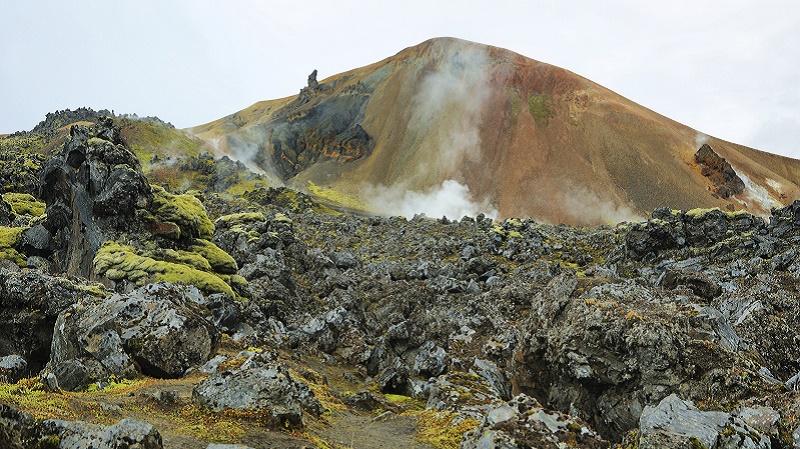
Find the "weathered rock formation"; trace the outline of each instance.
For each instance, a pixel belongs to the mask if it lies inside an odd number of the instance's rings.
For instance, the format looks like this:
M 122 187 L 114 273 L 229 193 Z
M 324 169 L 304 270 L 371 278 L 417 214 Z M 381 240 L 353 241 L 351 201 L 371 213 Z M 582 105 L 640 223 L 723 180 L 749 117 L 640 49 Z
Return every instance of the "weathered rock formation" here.
M 723 198 L 727 198 L 744 192 L 745 184 L 726 159 L 720 156 L 707 144 L 703 144 L 701 148 L 695 153 L 695 161 L 701 165 L 701 174 L 709 179 L 712 185 L 712 191 L 717 195 Z
M 105 382 L 112 376 L 119 378 L 132 378 L 141 374 L 159 378 L 175 378 L 183 376 L 188 369 L 200 366 L 214 355 L 220 334 L 211 322 L 211 313 L 199 304 L 205 301 L 197 288 L 175 286 L 168 284 L 151 284 L 130 293 L 81 302 L 62 312 L 55 325 L 50 361 L 44 374 L 44 380 L 54 389 L 79 390 L 94 382 Z
M 55 243 L 54 259 L 60 270 L 90 278 L 95 278 L 93 259 L 103 242 L 113 237 L 112 232 L 121 232 L 136 224 L 134 218 L 137 209 L 147 208 L 153 199 L 149 184 L 141 171 L 141 166 L 135 155 L 123 146 L 119 138 L 119 132 L 108 119 L 104 119 L 92 127 L 78 125 L 71 127 L 69 139 L 61 151 L 48 160 L 41 174 L 40 196 L 47 204 L 45 228 L 50 232 Z

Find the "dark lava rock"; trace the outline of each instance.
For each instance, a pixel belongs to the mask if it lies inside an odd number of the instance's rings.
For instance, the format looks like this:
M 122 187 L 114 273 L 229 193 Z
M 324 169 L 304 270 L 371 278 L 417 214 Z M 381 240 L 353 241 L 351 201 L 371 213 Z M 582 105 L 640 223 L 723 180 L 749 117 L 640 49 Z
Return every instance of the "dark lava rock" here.
M 202 365 L 214 354 L 220 334 L 209 320 L 210 313 L 198 304 L 203 296 L 195 288 L 164 284 L 151 284 L 127 294 L 117 294 L 112 297 L 79 303 L 60 315 L 56 324 L 50 360 L 45 378 L 51 386 L 71 390 L 83 388 L 90 382 L 103 380 L 112 375 L 127 379 L 136 375 L 138 365 L 142 374 L 162 378 L 180 378 L 188 369 Z M 84 375 L 72 379 L 78 371 Z
M 114 127 L 110 118 L 104 118 L 92 127 L 76 125 L 70 129 L 70 137 L 62 149 L 48 160 L 42 171 L 39 197 L 45 200 L 47 207 L 47 219 L 45 226 L 53 238 L 57 248 L 54 258 L 60 268 L 70 274 L 79 274 L 91 279 L 93 273 L 92 260 L 98 248 L 109 237 L 108 232 L 112 229 L 124 230 L 137 223 L 133 218 L 137 208 L 145 208 L 153 201 L 153 194 L 136 156 L 121 143 L 118 129 Z
M 55 323 L 60 313 L 79 301 L 89 301 L 102 294 L 101 286 L 80 280 L 47 275 L 38 271 L 30 270 L 19 272 L 0 270 L 0 320 L 3 324 L 0 328 L 0 354 L 17 354 L 26 359 L 30 372 L 37 372 L 42 369 L 49 359 Z
M 743 193 L 745 186 L 743 181 L 738 176 L 730 164 L 726 160 L 720 156 L 707 144 L 703 144 L 699 150 L 695 153 L 695 161 L 701 164 L 701 174 L 709 179 L 713 186 L 713 192 L 723 198 L 728 198 L 733 195 Z
M 0 226 L 10 226 L 14 218 L 14 214 L 12 209 L 10 205 L 0 198 Z
M 696 295 L 708 300 L 720 295 L 723 290 L 719 285 L 706 275 L 700 272 L 687 270 L 675 269 L 668 269 L 663 275 L 660 282 L 663 287 L 673 289 L 680 285 L 687 287 Z
M 242 410 L 267 413 L 265 417 L 271 426 L 278 428 L 302 425 L 302 411 L 305 410 L 315 416 L 320 416 L 324 409 L 305 383 L 292 378 L 287 368 L 270 357 L 258 355 L 250 358 L 238 368 L 214 374 L 198 383 L 193 390 L 192 399 L 194 403 L 214 411 L 232 410 Z

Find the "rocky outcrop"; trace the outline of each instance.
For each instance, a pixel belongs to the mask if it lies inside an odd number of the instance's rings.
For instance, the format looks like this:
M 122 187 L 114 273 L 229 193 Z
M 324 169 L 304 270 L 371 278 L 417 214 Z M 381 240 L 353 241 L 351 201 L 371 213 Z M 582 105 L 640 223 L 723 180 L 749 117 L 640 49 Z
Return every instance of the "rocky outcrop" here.
M 91 382 L 105 381 L 112 375 L 118 378 L 131 378 L 141 374 L 159 378 L 180 378 L 188 369 L 202 365 L 214 354 L 220 334 L 212 323 L 210 314 L 207 309 L 198 304 L 204 301 L 201 293 L 196 288 L 164 284 L 152 284 L 127 294 L 117 294 L 110 297 L 76 304 L 61 314 L 56 322 L 50 361 L 42 377 L 51 387 L 69 390 L 83 389 Z
M 277 362 L 273 355 L 254 355 L 250 357 L 238 368 L 214 374 L 198 383 L 193 390 L 192 397 L 194 403 L 214 411 L 235 410 L 261 413 L 269 425 L 279 428 L 292 427 L 302 425 L 302 414 L 304 410 L 318 417 L 324 409 L 306 384 L 294 379 L 284 365 Z
M 535 399 L 522 394 L 515 397 L 507 403 L 497 406 L 487 412 L 479 427 L 466 433 L 458 449 L 497 449 L 574 447 L 585 448 L 607 448 L 611 445 L 594 431 L 583 420 L 555 411 L 548 410 Z
M 646 406 L 642 414 L 639 431 L 639 449 L 665 449 L 691 447 L 704 447 L 710 449 L 737 448 L 743 447 L 768 449 L 773 447 L 770 437 L 748 423 L 758 421 L 763 425 L 774 426 L 778 418 L 777 412 L 764 410 L 745 409 L 737 411 L 732 414 L 718 411 L 700 411 L 690 402 L 682 400 L 675 395 L 671 395 L 663 399 L 656 407 Z
M 34 374 L 43 368 L 49 358 L 55 323 L 60 314 L 74 304 L 84 301 L 88 302 L 103 296 L 102 286 L 81 280 L 47 275 L 37 271 L 12 272 L 0 269 L 0 320 L 3 324 L 0 328 L 0 355 L 14 355 L 22 357 L 28 367 L 22 373 L 26 375 Z
M 701 174 L 709 179 L 712 191 L 720 197 L 727 198 L 744 192 L 745 184 L 726 159 L 720 156 L 707 144 L 703 144 L 699 150 L 695 153 L 695 161 L 701 165 Z
M 79 421 L 45 420 L 36 419 L 31 415 L 0 403 L 0 445 L 5 449 L 57 448 L 73 449 L 82 448 L 105 449 L 162 449 L 162 439 L 158 431 L 151 425 L 134 419 L 126 418 L 111 426 L 103 426 Z
M 124 230 L 136 225 L 134 218 L 137 209 L 146 208 L 153 200 L 152 192 L 136 156 L 123 145 L 119 137 L 119 130 L 113 126 L 110 118 L 105 118 L 92 127 L 77 125 L 70 128 L 70 137 L 61 151 L 49 159 L 42 170 L 39 196 L 47 203 L 47 219 L 45 226 L 52 236 L 56 247 L 54 259 L 60 269 L 70 274 L 78 274 L 88 278 L 94 278 L 93 259 L 101 244 L 112 236 L 110 232 Z

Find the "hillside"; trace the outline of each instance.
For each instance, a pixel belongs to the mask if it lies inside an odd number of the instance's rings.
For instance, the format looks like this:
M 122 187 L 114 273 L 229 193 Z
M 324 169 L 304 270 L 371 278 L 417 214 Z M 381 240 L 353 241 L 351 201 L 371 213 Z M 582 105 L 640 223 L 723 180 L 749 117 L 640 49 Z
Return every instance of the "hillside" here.
M 643 217 L 659 206 L 681 209 L 712 206 L 767 214 L 770 208 L 787 204 L 800 193 L 800 162 L 710 137 L 662 116 L 574 73 L 503 49 L 450 38 L 440 38 L 424 42 L 377 63 L 317 81 L 315 72 L 298 95 L 278 100 L 264 101 L 211 123 L 188 129 L 231 157 L 252 162 L 300 190 L 323 189 L 328 199 L 344 198 L 368 210 L 399 214 L 447 212 L 451 218 L 481 211 L 500 217 L 525 216 L 542 222 L 593 225 Z M 704 175 L 695 155 L 704 142 L 729 163 L 747 188 L 731 196 L 718 195 L 718 187 Z

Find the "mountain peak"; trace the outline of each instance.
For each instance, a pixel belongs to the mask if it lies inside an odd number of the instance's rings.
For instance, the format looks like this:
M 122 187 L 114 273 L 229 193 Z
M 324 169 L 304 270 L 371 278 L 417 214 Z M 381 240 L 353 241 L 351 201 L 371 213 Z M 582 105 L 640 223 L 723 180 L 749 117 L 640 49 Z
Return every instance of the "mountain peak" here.
M 285 99 L 260 102 L 235 114 L 191 130 L 200 137 L 216 143 L 223 152 L 246 159 L 281 177 L 288 184 L 304 190 L 310 185 L 323 187 L 374 212 L 446 215 L 485 212 L 500 217 L 523 216 L 550 223 L 595 224 L 640 218 L 661 205 L 680 210 L 711 206 L 740 209 L 762 214 L 800 193 L 800 163 L 716 139 L 707 139 L 715 152 L 732 166 L 746 185 L 743 191 L 720 196 L 695 157 L 699 132 L 660 115 L 572 72 L 522 56 L 509 50 L 451 37 L 437 37 L 408 48 L 382 61 L 327 78 L 316 89 Z

